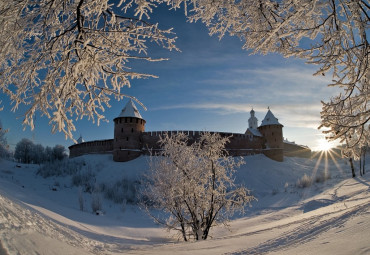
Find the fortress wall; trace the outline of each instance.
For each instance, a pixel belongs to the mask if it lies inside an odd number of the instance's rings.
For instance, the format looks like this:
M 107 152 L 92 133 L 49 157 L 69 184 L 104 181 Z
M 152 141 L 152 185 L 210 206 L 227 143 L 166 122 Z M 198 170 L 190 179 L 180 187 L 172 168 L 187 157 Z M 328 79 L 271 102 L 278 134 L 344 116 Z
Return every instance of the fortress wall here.
M 70 154 L 70 158 L 80 156 L 85 154 L 89 154 L 100 153 L 98 154 L 107 153 L 112 153 L 113 151 L 113 139 L 110 139 L 106 140 L 101 140 L 86 142 L 75 144 L 69 147 Z
M 261 137 L 257 137 L 250 135 L 243 134 L 237 133 L 215 132 L 209 132 L 212 133 L 218 133 L 222 136 L 230 136 L 230 142 L 226 144 L 226 149 L 231 156 L 243 156 L 257 154 L 262 153 L 261 148 L 262 150 L 263 138 Z M 190 143 L 195 140 L 199 139 L 203 131 L 187 131 L 182 130 L 180 131 L 161 131 L 143 132 L 142 135 L 143 146 L 142 149 L 148 153 L 148 149 L 156 150 L 160 150 L 160 144 L 158 143 L 160 136 L 164 136 L 166 134 L 170 135 L 175 134 L 182 132 L 189 136 Z
M 262 153 L 271 158 L 278 161 L 283 161 L 283 156 L 282 149 L 263 149 L 264 138 L 255 136 L 237 133 L 215 132 L 210 133 L 218 133 L 222 136 L 230 136 L 230 142 L 225 146 L 230 156 L 244 156 L 258 154 Z M 141 148 L 133 149 L 121 149 L 123 153 L 130 153 L 130 156 L 125 155 L 129 160 L 137 157 L 141 154 L 149 154 L 149 149 L 153 149 L 153 151 L 160 150 L 159 140 L 160 136 L 164 136 L 166 133 L 170 135 L 182 132 L 189 136 L 190 143 L 199 138 L 203 131 L 154 131 L 152 132 L 142 132 L 140 137 L 142 144 Z M 69 147 L 71 158 L 86 154 L 101 153 L 113 153 L 113 138 L 108 140 L 103 140 L 87 142 L 73 145 Z M 296 145 L 295 148 L 292 152 L 297 150 Z
M 279 162 L 283 162 L 284 160 L 284 158 L 283 149 L 277 148 L 273 149 L 265 149 L 263 150 L 263 154 L 271 159 Z
M 285 143 L 285 142 L 283 143 L 284 149 L 284 156 L 293 157 L 311 158 L 311 150 L 307 147 L 291 143 Z

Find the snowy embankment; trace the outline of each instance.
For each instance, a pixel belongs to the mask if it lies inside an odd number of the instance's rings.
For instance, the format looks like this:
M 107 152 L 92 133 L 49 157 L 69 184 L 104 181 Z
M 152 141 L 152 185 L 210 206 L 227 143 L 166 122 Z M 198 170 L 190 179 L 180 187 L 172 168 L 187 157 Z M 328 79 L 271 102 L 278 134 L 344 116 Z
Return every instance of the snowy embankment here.
M 116 203 L 102 198 L 102 215 L 94 215 L 90 206 L 92 197 L 90 193 L 82 193 L 84 211 L 80 211 L 79 198 L 81 190 L 72 184 L 72 176 L 44 178 L 36 174 L 40 166 L 30 165 L 19 165 L 6 161 L 0 161 L 0 254 L 165 254 L 347 254 L 370 254 L 370 173 L 364 177 L 350 178 L 349 166 L 342 160 L 310 160 L 294 158 L 287 158 L 281 163 L 273 161 L 261 155 L 245 157 L 246 164 L 237 173 L 235 177 L 236 182 L 245 184 L 258 199 L 244 216 L 235 216 L 229 225 L 229 229 L 218 226 L 211 230 L 211 238 L 206 241 L 185 243 L 177 240 L 173 233 L 169 233 L 153 223 L 151 219 L 136 206 Z M 95 182 L 109 184 L 123 179 L 133 181 L 140 178 L 147 168 L 147 157 L 142 157 L 126 163 L 112 162 L 109 155 L 89 155 L 81 158 L 86 162 Z M 304 188 L 297 187 L 297 181 L 302 179 L 305 173 L 313 182 L 311 186 Z

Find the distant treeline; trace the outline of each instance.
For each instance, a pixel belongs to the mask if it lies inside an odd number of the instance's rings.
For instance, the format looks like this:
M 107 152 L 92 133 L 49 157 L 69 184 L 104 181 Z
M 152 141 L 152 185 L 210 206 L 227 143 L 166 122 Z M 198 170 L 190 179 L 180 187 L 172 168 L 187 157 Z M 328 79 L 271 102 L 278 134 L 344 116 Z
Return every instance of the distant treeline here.
M 52 147 L 47 146 L 45 147 L 40 144 L 35 144 L 29 139 L 24 138 L 19 142 L 17 143 L 15 148 L 14 157 L 18 162 L 27 164 L 31 163 L 38 164 L 45 162 L 51 162 L 57 160 L 61 160 L 67 157 L 66 150 L 64 146 L 60 145 L 56 145 Z

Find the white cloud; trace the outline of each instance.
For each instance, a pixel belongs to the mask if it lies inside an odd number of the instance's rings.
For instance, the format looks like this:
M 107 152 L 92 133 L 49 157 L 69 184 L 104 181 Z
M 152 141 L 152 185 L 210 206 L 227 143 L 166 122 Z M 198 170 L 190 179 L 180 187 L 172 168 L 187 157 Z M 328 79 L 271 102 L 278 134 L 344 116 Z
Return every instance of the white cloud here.
M 284 126 L 291 127 L 303 127 L 312 128 L 316 129 L 319 125 L 320 119 L 319 113 L 321 109 L 319 105 L 311 104 L 312 105 L 300 104 L 293 105 L 281 104 L 273 104 L 275 105 L 270 105 L 270 109 Z M 219 103 L 203 102 L 201 103 L 197 103 L 181 104 L 171 105 L 153 108 L 151 109 L 152 111 L 163 110 L 184 109 L 201 110 L 205 110 L 212 111 L 213 114 L 223 115 L 232 114 L 249 113 L 252 107 L 260 117 L 259 121 L 261 121 L 267 111 L 267 105 L 258 104 L 254 105 L 245 104 L 225 103 Z

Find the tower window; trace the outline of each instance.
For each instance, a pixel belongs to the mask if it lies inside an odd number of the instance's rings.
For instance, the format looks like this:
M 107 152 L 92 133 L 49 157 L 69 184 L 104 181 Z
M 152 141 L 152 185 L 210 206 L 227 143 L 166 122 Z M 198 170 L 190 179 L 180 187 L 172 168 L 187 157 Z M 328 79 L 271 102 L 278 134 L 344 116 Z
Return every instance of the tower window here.
M 125 117 L 125 123 L 127 123 L 127 117 Z
M 138 123 L 138 119 L 136 119 L 136 123 Z
M 272 136 L 274 136 L 274 132 L 272 132 Z
M 126 137 L 126 141 L 130 140 L 129 139 L 129 137 Z
M 130 117 L 130 122 L 132 122 L 132 117 Z
M 134 131 L 133 127 L 131 130 L 132 134 Z
M 121 128 L 121 133 L 123 133 L 123 128 Z
M 120 124 L 121 123 L 121 119 L 119 119 Z

